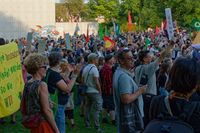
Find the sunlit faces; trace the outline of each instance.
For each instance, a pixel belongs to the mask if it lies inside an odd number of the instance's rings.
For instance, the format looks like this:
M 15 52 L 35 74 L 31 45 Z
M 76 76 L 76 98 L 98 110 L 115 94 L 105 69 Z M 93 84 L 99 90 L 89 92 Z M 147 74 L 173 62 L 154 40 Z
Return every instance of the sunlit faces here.
M 48 65 L 44 65 L 40 66 L 40 67 L 38 71 L 38 73 L 41 77 L 45 77 L 46 76 L 46 72 L 48 68 Z
M 152 56 L 149 52 L 144 58 L 145 59 L 143 59 L 145 63 L 149 64 L 152 60 Z

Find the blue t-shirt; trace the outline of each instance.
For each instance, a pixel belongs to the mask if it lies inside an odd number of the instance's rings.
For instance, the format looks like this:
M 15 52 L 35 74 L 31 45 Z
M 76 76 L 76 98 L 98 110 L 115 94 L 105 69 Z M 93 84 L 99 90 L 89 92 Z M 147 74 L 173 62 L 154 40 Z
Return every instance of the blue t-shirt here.
M 118 122 L 117 124 L 118 124 L 118 129 L 120 129 L 120 124 L 122 123 L 118 123 L 120 122 L 120 105 L 122 104 L 120 98 L 122 94 L 132 94 L 136 91 L 138 90 L 138 86 L 137 85 L 133 79 L 131 75 L 131 73 L 124 69 L 120 67 L 118 67 L 114 74 L 113 79 L 114 96 L 114 100 L 116 107 L 116 116 L 117 116 L 116 118 Z M 143 95 L 139 96 L 137 100 L 138 100 L 138 104 L 137 102 L 142 118 L 144 116 L 143 109 L 143 101 L 142 96 Z M 133 102 L 135 102 L 134 100 Z

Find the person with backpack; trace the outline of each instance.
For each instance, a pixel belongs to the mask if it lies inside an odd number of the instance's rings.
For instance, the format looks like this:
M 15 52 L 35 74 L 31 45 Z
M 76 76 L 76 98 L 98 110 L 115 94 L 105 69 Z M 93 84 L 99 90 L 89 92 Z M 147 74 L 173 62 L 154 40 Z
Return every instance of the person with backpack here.
M 47 58 L 39 54 L 31 54 L 25 59 L 24 64 L 26 69 L 28 73 L 32 75 L 32 78 L 25 84 L 21 103 L 22 123 L 26 128 L 29 128 L 31 133 L 59 133 L 59 131 L 56 125 L 50 105 L 50 100 L 49 102 L 48 95 L 49 95 L 47 85 L 46 83 L 42 81 L 42 78 L 46 75 L 46 71 L 48 62 Z
M 152 120 L 147 126 L 144 132 L 145 133 L 159 133 L 163 132 L 172 133 L 200 133 L 200 101 L 194 101 L 190 100 L 191 96 L 198 90 L 199 90 L 200 82 L 200 63 L 188 57 L 182 57 L 178 59 L 177 59 L 171 69 L 167 85 L 168 89 L 171 91 L 169 95 L 170 96 L 156 96 L 152 99 L 149 112 L 149 116 L 150 120 Z

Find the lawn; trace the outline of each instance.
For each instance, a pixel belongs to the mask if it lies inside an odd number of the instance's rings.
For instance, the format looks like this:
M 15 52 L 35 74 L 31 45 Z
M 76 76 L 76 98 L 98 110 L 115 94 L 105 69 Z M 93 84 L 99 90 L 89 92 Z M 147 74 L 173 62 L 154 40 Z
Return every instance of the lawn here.
M 20 112 L 18 112 L 16 118 L 17 119 L 17 123 L 13 125 L 13 124 L 10 123 L 10 117 L 8 117 L 4 120 L 6 120 L 6 123 L 2 125 L 0 125 L 0 133 L 28 133 L 29 131 L 28 129 L 24 128 L 22 124 L 21 123 L 21 117 Z M 71 126 L 67 125 L 67 133 L 93 133 L 97 132 L 94 128 L 90 128 L 90 129 L 85 128 L 83 118 L 82 119 L 79 115 L 79 111 L 77 107 L 75 110 L 75 119 L 76 127 L 72 129 Z M 117 128 L 114 126 L 110 124 L 101 124 L 101 126 L 104 131 L 104 133 L 115 133 L 117 132 Z

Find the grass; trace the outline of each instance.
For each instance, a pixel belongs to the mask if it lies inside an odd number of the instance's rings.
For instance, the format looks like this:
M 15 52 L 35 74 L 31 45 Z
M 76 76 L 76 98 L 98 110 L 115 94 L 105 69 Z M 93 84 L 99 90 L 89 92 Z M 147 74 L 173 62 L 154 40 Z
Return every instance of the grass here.
M 6 123 L 2 125 L 0 123 L 0 133 L 29 133 L 29 129 L 24 128 L 22 124 L 21 123 L 21 113 L 19 112 L 18 111 L 16 117 L 17 123 L 14 125 L 10 123 L 11 117 L 9 117 L 5 118 L 6 122 Z M 76 126 L 75 128 L 71 128 L 71 127 L 68 123 L 66 127 L 67 129 L 66 133 L 97 133 L 97 131 L 93 128 L 88 129 L 86 128 L 85 127 L 83 117 L 82 119 L 79 115 L 79 108 L 75 107 L 74 112 L 74 117 Z M 104 133 L 117 133 L 117 128 L 114 126 L 110 124 L 101 124 L 101 128 L 103 129 Z M 74 88 L 74 99 L 76 102 L 77 91 L 78 90 Z M 91 116 L 91 126 L 92 126 L 94 122 Z M 74 87 L 76 87 L 75 85 Z M 69 124 L 69 121 L 68 122 Z
M 9 117 L 5 118 L 6 122 L 5 124 L 1 125 L 0 126 L 0 133 L 29 133 L 29 130 L 23 127 L 23 125 L 21 123 L 21 116 L 20 112 L 17 112 L 17 116 L 16 117 L 17 123 L 13 125 L 13 124 L 10 123 L 11 118 Z M 93 133 L 97 132 L 94 128 L 90 128 L 90 129 L 85 128 L 84 124 L 84 120 L 79 115 L 79 110 L 77 107 L 75 110 L 75 121 L 76 127 L 72 129 L 70 125 L 68 124 L 67 127 L 67 133 Z M 117 128 L 114 126 L 110 124 L 101 124 L 101 126 L 104 131 L 104 133 L 115 133 L 117 132 Z M 91 121 L 92 122 L 93 122 L 92 118 Z M 67 122 L 69 123 L 69 121 Z

